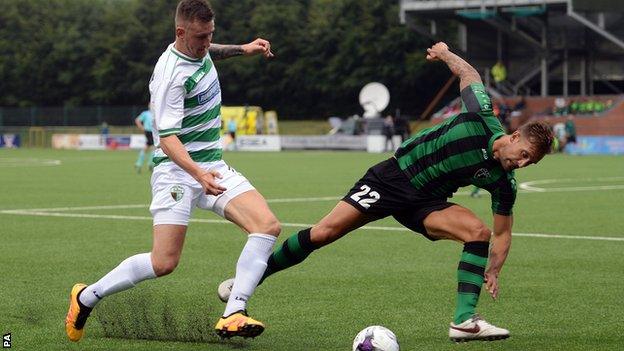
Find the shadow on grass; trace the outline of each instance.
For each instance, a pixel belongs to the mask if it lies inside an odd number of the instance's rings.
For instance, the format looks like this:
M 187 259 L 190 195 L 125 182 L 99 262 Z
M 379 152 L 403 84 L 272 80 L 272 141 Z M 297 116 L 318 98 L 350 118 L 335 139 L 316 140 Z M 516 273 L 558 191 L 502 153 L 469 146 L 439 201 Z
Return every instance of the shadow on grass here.
M 157 293 L 146 289 L 127 291 L 117 295 L 110 296 L 95 309 L 93 314 L 102 327 L 104 337 L 110 338 L 205 343 L 226 345 L 234 349 L 243 349 L 248 347 L 247 343 L 242 340 L 235 340 L 222 339 L 216 335 L 213 328 L 216 321 L 215 317 L 220 315 L 210 303 L 199 298 L 193 301 L 185 301 L 166 292 Z M 224 308 L 220 304 L 218 308 Z

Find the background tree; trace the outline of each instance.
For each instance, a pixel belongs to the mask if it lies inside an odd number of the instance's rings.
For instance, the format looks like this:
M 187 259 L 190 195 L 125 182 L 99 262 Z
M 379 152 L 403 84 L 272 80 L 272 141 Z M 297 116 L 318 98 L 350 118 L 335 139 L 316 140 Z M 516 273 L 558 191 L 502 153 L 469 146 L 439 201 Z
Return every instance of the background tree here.
M 424 49 L 431 43 L 398 22 L 398 2 L 394 0 L 302 0 L 285 2 L 280 0 L 212 0 L 216 16 L 216 31 L 213 40 L 218 43 L 246 43 L 257 37 L 269 38 L 276 56 L 271 61 L 259 57 L 230 59 L 216 63 L 222 83 L 224 103 L 232 105 L 249 104 L 277 110 L 281 118 L 325 118 L 332 115 L 349 115 L 362 112 L 357 100 L 360 89 L 370 81 L 380 81 L 390 88 L 391 102 L 386 112 L 392 113 L 397 108 L 408 114 L 417 115 L 450 75 L 442 66 L 425 64 Z M 154 64 L 166 46 L 174 40 L 173 16 L 177 0 L 21 0 L 0 2 L 0 106 L 99 105 L 144 105 L 149 100 L 148 83 Z

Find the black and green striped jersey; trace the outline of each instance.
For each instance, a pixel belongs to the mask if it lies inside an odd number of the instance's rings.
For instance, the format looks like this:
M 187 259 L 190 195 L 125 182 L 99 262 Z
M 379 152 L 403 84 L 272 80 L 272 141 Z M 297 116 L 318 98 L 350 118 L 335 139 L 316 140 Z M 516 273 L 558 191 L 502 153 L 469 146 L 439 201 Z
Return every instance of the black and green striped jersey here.
M 509 172 L 505 171 L 499 162 L 493 158 L 492 148 L 494 141 L 505 134 L 502 125 L 493 113 L 491 101 L 482 84 L 472 84 L 461 92 L 463 107 L 462 112 L 433 127 L 424 130 L 405 141 L 397 151 L 395 155 L 401 169 L 415 188 L 426 196 L 437 198 L 449 198 L 460 187 L 472 184 L 491 192 L 493 213 L 504 215 L 511 215 L 516 195 L 516 186 L 513 171 Z

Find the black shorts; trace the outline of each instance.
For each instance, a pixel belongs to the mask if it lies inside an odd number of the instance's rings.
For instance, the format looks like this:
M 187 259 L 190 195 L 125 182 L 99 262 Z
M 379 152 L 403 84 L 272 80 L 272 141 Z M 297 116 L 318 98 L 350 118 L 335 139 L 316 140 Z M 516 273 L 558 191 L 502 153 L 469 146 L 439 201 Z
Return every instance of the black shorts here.
M 145 131 L 144 133 L 147 139 L 146 145 L 149 146 L 154 146 L 153 135 L 151 131 Z
M 444 198 L 429 197 L 418 192 L 416 188 L 410 183 L 406 175 L 402 172 L 396 159 L 390 158 L 369 168 L 365 175 L 359 180 L 342 200 L 348 203 L 361 212 L 381 219 L 388 216 L 392 216 L 401 224 L 409 229 L 422 234 L 431 240 L 436 240 L 427 233 L 423 223 L 424 219 L 432 212 L 445 209 L 455 204 Z

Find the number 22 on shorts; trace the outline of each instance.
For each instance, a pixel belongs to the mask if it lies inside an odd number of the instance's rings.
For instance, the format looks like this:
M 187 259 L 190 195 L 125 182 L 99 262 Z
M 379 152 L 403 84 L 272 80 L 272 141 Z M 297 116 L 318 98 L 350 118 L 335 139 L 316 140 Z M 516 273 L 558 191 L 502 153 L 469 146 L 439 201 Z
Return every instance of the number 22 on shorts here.
M 372 189 L 366 185 L 362 185 L 360 189 L 363 190 L 353 194 L 350 198 L 356 202 L 361 206 L 366 209 L 370 208 L 370 205 L 376 202 L 380 199 L 380 194 L 375 191 L 369 191 Z M 367 198 L 361 198 L 367 196 Z

